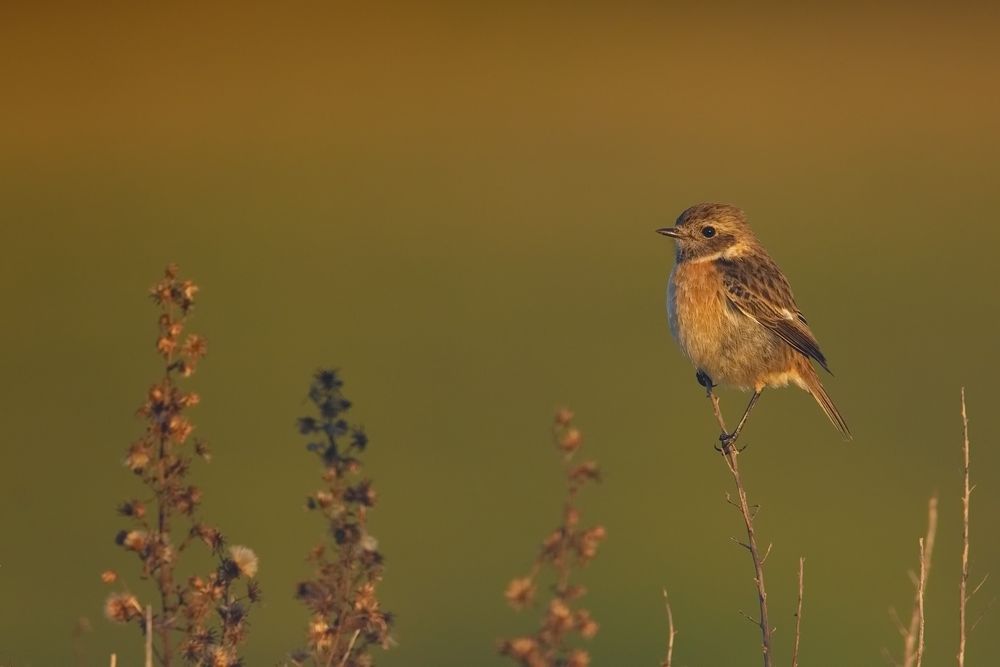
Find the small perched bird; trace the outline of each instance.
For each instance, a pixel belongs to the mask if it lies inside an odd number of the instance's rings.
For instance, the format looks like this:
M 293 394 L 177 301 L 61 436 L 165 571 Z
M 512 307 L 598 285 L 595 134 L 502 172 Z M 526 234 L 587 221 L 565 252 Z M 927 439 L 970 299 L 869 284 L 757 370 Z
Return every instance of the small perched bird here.
M 811 359 L 830 372 L 824 355 L 796 303 L 787 279 L 753 233 L 742 210 L 727 204 L 705 203 L 690 207 L 678 217 L 675 226 L 656 230 L 676 240 L 676 261 L 668 283 L 667 306 L 670 329 L 685 355 L 695 364 L 698 382 L 708 390 L 719 383 L 755 392 L 734 432 L 720 436 L 724 447 L 735 441 L 765 387 L 782 387 L 791 382 L 810 393 L 845 439 L 852 438 L 848 425 L 821 383 Z

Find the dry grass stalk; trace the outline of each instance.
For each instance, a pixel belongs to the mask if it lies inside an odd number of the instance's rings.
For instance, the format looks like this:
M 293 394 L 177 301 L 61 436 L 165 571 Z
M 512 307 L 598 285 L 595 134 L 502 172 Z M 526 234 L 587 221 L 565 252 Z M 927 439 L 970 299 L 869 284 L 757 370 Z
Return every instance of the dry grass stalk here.
M 798 600 L 796 614 L 795 634 L 794 639 L 792 659 L 792 667 L 798 667 L 798 660 L 801 632 L 801 624 L 804 590 L 804 557 L 800 557 L 799 561 L 798 576 Z
M 887 661 L 900 667 L 914 667 L 918 661 L 919 644 L 922 639 L 923 615 L 923 590 L 930 573 L 938 520 L 938 499 L 936 495 L 930 498 L 928 504 L 928 518 L 926 536 L 919 540 L 920 548 L 920 574 L 910 573 L 915 589 L 913 606 L 909 623 L 905 626 L 894 609 L 890 609 L 890 615 L 904 641 L 902 661 L 897 663 L 888 652 L 884 650 Z
M 738 465 L 738 459 L 740 452 L 733 442 L 722 447 L 723 457 L 736 485 L 738 496 L 738 502 L 734 502 L 727 494 L 727 500 L 739 510 L 743 518 L 747 534 L 747 543 L 737 542 L 751 554 L 754 570 L 754 578 L 759 604 L 759 618 L 753 621 L 759 626 L 761 633 L 763 660 L 764 667 L 772 667 L 771 642 L 772 629 L 768 622 L 767 596 L 764 579 L 764 563 L 768 554 L 762 555 L 758 547 L 753 522 L 756 512 L 751 510 Z M 708 395 L 712 403 L 713 411 L 723 433 L 728 433 L 716 394 L 709 387 Z
M 145 667 L 153 667 L 153 614 L 151 605 L 147 605 L 145 615 L 145 631 L 146 635 L 145 646 Z
M 668 638 L 665 658 L 660 667 L 672 667 L 672 658 L 676 633 L 671 606 L 668 597 L 667 591 L 664 587 L 663 592 L 664 601 L 668 623 Z
M 925 644 L 925 593 L 930 564 L 930 559 L 924 538 L 920 538 L 918 541 L 920 552 L 920 571 L 917 588 L 918 632 L 917 645 L 915 659 L 915 667 L 921 667 Z
M 990 574 L 984 576 L 971 592 L 967 592 L 969 572 L 969 526 L 970 496 L 975 487 L 970 485 L 970 446 L 968 434 L 968 420 L 966 410 L 964 386 L 961 392 L 961 413 L 963 424 L 963 457 L 964 461 L 963 472 L 963 528 L 962 541 L 963 545 L 962 560 L 962 569 L 960 583 L 960 629 L 959 646 L 957 657 L 959 667 L 964 667 L 967 633 L 971 633 L 989 610 L 995 600 L 991 601 L 971 626 L 967 627 L 967 603 L 982 589 Z
M 970 485 L 970 453 L 968 433 L 968 423 L 965 400 L 964 386 L 961 390 L 961 414 L 963 425 L 963 500 L 962 556 L 961 565 L 959 621 L 960 626 L 959 645 L 957 655 L 957 662 L 959 667 L 964 667 L 967 636 L 967 603 L 970 596 L 967 593 L 967 584 L 969 576 L 969 511 L 971 490 Z
M 576 497 L 583 486 L 599 479 L 599 468 L 593 460 L 575 464 L 573 460 L 582 443 L 582 435 L 572 424 L 573 414 L 564 409 L 557 412 L 553 431 L 556 446 L 564 455 L 564 468 L 567 485 L 567 493 L 560 525 L 545 539 L 529 574 L 511 581 L 505 592 L 508 603 L 515 609 L 523 609 L 534 602 L 538 579 L 544 570 L 551 570 L 555 580 L 540 629 L 534 634 L 501 641 L 498 651 L 525 667 L 586 667 L 591 663 L 588 651 L 571 645 L 573 635 L 588 639 L 596 635 L 599 626 L 586 609 L 575 606 L 586 591 L 582 585 L 571 583 L 573 569 L 582 567 L 595 557 L 599 546 L 605 537 L 604 526 L 582 527 Z
M 322 487 L 307 498 L 307 508 L 322 515 L 331 543 L 317 545 L 307 557 L 315 569 L 312 578 L 298 584 L 296 595 L 311 611 L 306 648 L 295 652 L 291 657 L 292 664 L 301 665 L 308 661 L 323 667 L 367 667 L 375 663 L 370 651 L 374 646 L 389 647 L 393 615 L 381 608 L 375 589 L 382 578 L 384 560 L 376 540 L 368 531 L 368 513 L 376 503 L 377 495 L 371 481 L 362 476 L 363 466 L 360 456 L 368 447 L 368 438 L 362 427 L 349 425 L 345 417 L 352 404 L 342 393 L 343 383 L 337 371 L 324 369 L 315 373 L 308 396 L 317 413 L 298 419 L 298 431 L 310 439 L 306 447 L 322 464 Z

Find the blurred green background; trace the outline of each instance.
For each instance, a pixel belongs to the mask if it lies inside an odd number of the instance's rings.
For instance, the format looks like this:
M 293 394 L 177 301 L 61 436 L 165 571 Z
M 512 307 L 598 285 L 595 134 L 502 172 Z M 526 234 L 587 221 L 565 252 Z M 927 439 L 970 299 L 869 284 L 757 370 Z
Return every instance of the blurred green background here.
M 0 9 L 0 246 L 2 459 L 0 463 L 0 666 L 73 665 L 73 628 L 82 616 L 93 626 L 76 640 L 84 664 L 138 663 L 137 633 L 103 620 L 101 570 L 115 567 L 136 587 L 136 563 L 114 545 L 116 503 L 139 490 L 118 461 L 142 426 L 132 415 L 156 374 L 155 313 L 144 292 L 171 260 L 203 287 L 192 328 L 209 337 L 210 353 L 192 384 L 204 400 L 192 416 L 216 457 L 195 474 L 206 490 L 204 515 L 260 554 L 266 603 L 252 618 L 247 664 L 272 665 L 303 640 L 306 612 L 290 595 L 324 526 L 301 508 L 319 475 L 294 428 L 313 369 L 338 365 L 372 441 L 367 463 L 380 495 L 372 526 L 388 559 L 382 599 L 398 616 L 398 647 L 378 659 L 386 667 L 496 665 L 495 640 L 535 628 L 536 616 L 508 610 L 501 595 L 507 580 L 526 571 L 542 536 L 557 522 L 562 488 L 548 431 L 553 408 L 569 404 L 607 478 L 585 498 L 586 517 L 606 525 L 610 538 L 583 578 L 601 631 L 591 645 L 595 665 L 659 665 L 666 634 L 660 587 L 669 587 L 678 628 L 675 665 L 757 665 L 757 631 L 737 613 L 756 609 L 749 558 L 728 539 L 740 533 L 740 517 L 722 500 L 731 478 L 711 448 L 717 431 L 692 369 L 668 337 L 663 303 L 673 244 L 653 233 L 690 204 L 714 199 L 739 204 L 789 277 L 837 376 L 826 382 L 857 436 L 845 445 L 807 394 L 792 390 L 766 394 L 746 432 L 744 466 L 762 540 L 775 544 L 766 570 L 780 662 L 790 658 L 797 558 L 806 556 L 803 665 L 879 665 L 882 646 L 900 652 L 888 607 L 907 615 L 928 495 L 940 491 L 941 521 L 927 604 L 927 664 L 950 664 L 956 647 L 960 524 L 960 385 L 967 386 L 973 443 L 972 579 L 1000 569 L 1000 458 L 990 436 L 998 367 L 997 211 L 1000 207 L 1000 52 L 996 8 L 726 7 L 489 4 L 385 5 L 354 3 L 141 6 L 105 4 L 72 9 L 10 3 Z M 993 664 L 1000 655 L 1000 620 L 993 611 L 970 638 L 969 664 Z M 1000 589 L 990 581 L 970 606 L 973 620 Z M 734 420 L 746 397 L 724 391 L 723 406 Z

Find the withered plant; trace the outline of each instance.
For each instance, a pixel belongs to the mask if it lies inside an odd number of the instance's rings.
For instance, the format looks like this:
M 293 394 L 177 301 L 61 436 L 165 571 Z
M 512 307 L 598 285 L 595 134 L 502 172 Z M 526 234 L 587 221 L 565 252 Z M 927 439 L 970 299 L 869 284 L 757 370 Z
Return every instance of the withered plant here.
M 204 337 L 185 331 L 198 289 L 192 281 L 179 278 L 177 268 L 171 265 L 151 290 L 151 296 L 159 311 L 156 349 L 163 362 L 163 375 L 148 391 L 146 400 L 136 413 L 146 423 L 143 435 L 129 446 L 123 463 L 144 485 L 145 494 L 121 503 L 117 511 L 132 524 L 117 534 L 116 544 L 137 557 L 141 565 L 140 579 L 151 580 L 158 594 L 149 624 L 158 641 L 148 644 L 159 665 L 170 667 L 179 656 L 191 664 L 230 667 L 242 665 L 237 649 L 246 636 L 248 610 L 260 595 L 255 579 L 259 563 L 252 549 L 241 546 L 227 547 L 222 531 L 199 520 L 202 490 L 188 481 L 189 470 L 195 457 L 209 461 L 208 445 L 193 435 L 194 427 L 187 416 L 188 410 L 199 403 L 199 396 L 181 387 L 195 372 L 207 349 Z M 127 589 L 110 595 L 105 602 L 105 615 L 114 622 L 133 623 L 145 633 L 147 624 L 139 598 Z M 217 559 L 216 569 L 205 575 L 180 578 L 178 564 L 187 547 L 199 541 L 208 547 Z M 110 585 L 121 578 L 111 569 L 101 576 Z
M 375 664 L 372 649 L 377 646 L 387 648 L 391 641 L 392 614 L 381 609 L 375 590 L 383 575 L 383 557 L 374 538 L 367 530 L 368 513 L 377 500 L 371 480 L 363 476 L 361 456 L 369 440 L 361 427 L 349 425 L 345 417 L 352 404 L 342 394 L 342 382 L 336 370 L 320 370 L 314 376 L 308 396 L 317 413 L 298 419 L 298 431 L 309 439 L 307 449 L 318 458 L 322 466 L 322 487 L 307 498 L 307 508 L 321 514 L 327 525 L 328 541 L 318 544 L 307 557 L 314 568 L 313 577 L 298 584 L 296 595 L 311 611 L 305 648 L 291 655 L 295 665 L 310 664 L 327 667 L 369 667 Z
M 606 535 L 605 527 L 598 525 L 583 527 L 576 502 L 579 492 L 587 484 L 600 479 L 599 467 L 595 461 L 574 462 L 582 443 L 581 432 L 572 425 L 573 414 L 564 408 L 556 413 L 553 429 L 553 439 L 562 456 L 567 488 L 561 522 L 545 539 L 530 571 L 526 576 L 512 580 L 505 591 L 505 597 L 512 607 L 518 610 L 533 606 L 540 579 L 548 573 L 554 578 L 539 629 L 535 633 L 504 640 L 499 645 L 499 652 L 526 667 L 585 667 L 590 664 L 589 652 L 578 646 L 577 638 L 592 639 L 598 631 L 598 624 L 578 601 L 587 592 L 583 586 L 572 581 L 574 571 L 584 566 L 593 559 Z

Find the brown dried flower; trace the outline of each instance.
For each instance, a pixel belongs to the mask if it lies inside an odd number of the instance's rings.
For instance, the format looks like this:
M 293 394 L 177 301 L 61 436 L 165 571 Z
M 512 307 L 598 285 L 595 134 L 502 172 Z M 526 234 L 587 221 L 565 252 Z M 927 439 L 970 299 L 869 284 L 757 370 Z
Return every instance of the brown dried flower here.
M 135 596 L 129 593 L 112 593 L 107 597 L 104 607 L 104 613 L 106 617 L 113 622 L 124 623 L 143 615 L 142 607 Z
M 235 564 L 241 575 L 253 579 L 257 574 L 259 562 L 256 553 L 248 547 L 239 545 L 235 545 L 229 548 L 230 557 Z
M 587 610 L 575 606 L 586 591 L 584 587 L 570 582 L 574 568 L 585 564 L 596 555 L 598 546 L 607 534 L 602 526 L 581 528 L 581 512 L 575 504 L 576 497 L 583 484 L 600 479 L 596 462 L 574 465 L 571 461 L 583 443 L 582 434 L 572 424 L 573 414 L 565 408 L 556 412 L 554 423 L 554 440 L 559 450 L 563 452 L 567 494 L 560 525 L 549 533 L 543 541 L 530 575 L 510 581 L 504 594 L 509 604 L 519 609 L 529 605 L 535 593 L 536 579 L 545 568 L 552 568 L 556 582 L 539 629 L 534 636 L 513 638 L 500 643 L 499 652 L 526 667 L 589 667 L 590 653 L 571 645 L 571 638 L 592 639 L 600 628 Z
M 535 593 L 535 585 L 533 579 L 529 577 L 512 579 L 505 592 L 505 596 L 509 604 L 516 609 L 522 609 L 529 605 L 533 600 Z

